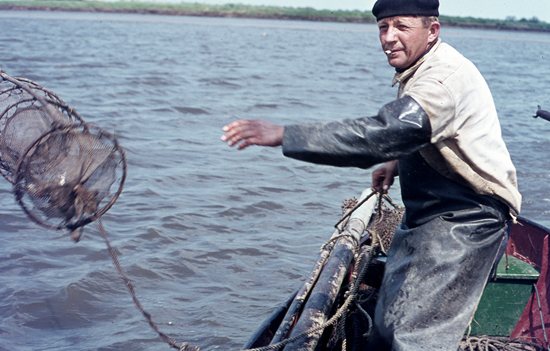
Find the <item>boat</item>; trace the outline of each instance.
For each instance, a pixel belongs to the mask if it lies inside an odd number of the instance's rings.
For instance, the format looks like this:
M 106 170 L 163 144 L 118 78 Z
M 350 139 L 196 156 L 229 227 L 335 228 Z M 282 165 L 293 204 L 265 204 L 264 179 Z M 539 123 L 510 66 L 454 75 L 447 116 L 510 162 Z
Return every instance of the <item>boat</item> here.
M 346 350 L 362 349 L 371 326 L 377 291 L 381 283 L 386 258 L 385 251 L 404 210 L 393 203 L 386 195 L 380 197 L 376 191 L 367 188 L 358 200 L 344 203 L 345 213 L 331 237 L 324 245 L 312 271 L 304 283 L 261 324 L 242 349 L 301 351 Z M 512 225 L 509 243 L 496 271 L 487 284 L 473 319 L 462 341 L 461 350 L 550 350 L 547 334 L 550 330 L 550 308 L 549 229 L 523 217 L 518 217 L 517 222 Z

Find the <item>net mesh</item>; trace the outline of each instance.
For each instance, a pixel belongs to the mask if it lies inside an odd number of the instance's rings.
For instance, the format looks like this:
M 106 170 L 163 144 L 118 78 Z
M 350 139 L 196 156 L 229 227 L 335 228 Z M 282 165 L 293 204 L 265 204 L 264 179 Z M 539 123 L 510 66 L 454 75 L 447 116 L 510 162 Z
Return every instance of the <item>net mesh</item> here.
M 14 184 L 14 192 L 17 200 L 31 219 L 44 226 L 57 229 L 71 229 L 73 239 L 78 241 L 82 233 L 82 227 L 100 217 L 112 206 L 122 189 L 126 173 L 126 165 L 123 151 L 114 137 L 97 126 L 85 123 L 83 119 L 54 93 L 34 82 L 23 78 L 13 78 L 0 71 L 0 171 L 7 180 Z
M 102 131 L 85 126 L 77 127 L 71 126 L 52 130 L 37 139 L 23 156 L 16 170 L 15 187 L 16 199 L 32 219 L 53 228 L 67 228 L 73 230 L 73 239 L 78 240 L 76 229 L 94 220 L 108 210 L 120 192 L 111 192 L 111 189 L 117 180 L 122 179 L 124 169 L 123 164 L 123 155 L 114 138 Z
M 54 128 L 84 123 L 81 117 L 69 107 L 55 94 L 32 81 L 22 78 L 13 79 L 0 70 L 0 171 L 8 181 L 14 183 L 14 173 L 22 155 L 37 139 Z

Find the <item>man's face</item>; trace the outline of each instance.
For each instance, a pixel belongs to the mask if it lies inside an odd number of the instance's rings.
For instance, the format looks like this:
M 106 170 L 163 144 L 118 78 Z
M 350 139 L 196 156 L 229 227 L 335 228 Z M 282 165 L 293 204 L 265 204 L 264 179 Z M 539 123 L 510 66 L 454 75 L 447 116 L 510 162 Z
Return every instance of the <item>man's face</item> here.
M 423 27 L 422 19 L 418 17 L 406 16 L 396 16 L 382 19 L 378 22 L 380 39 L 383 49 L 387 55 L 389 64 L 395 68 L 404 69 L 412 65 L 424 52 L 430 48 L 437 38 L 439 31 L 439 22 L 434 22 L 427 28 Z M 390 49 L 391 53 L 387 52 Z

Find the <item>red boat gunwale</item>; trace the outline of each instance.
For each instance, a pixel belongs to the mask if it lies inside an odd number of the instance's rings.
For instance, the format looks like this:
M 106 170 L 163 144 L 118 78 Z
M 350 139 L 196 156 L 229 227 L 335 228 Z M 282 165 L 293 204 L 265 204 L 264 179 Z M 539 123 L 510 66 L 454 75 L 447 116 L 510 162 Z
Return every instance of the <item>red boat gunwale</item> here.
M 513 225 L 511 231 L 510 240 L 508 244 L 506 253 L 523 261 L 531 264 L 541 271 L 540 276 L 536 284 L 538 295 L 534 289 L 523 313 L 510 336 L 513 338 L 522 338 L 524 339 L 535 338 L 541 341 L 546 340 L 545 330 L 550 330 L 550 304 L 548 291 L 550 287 L 549 253 L 550 253 L 549 240 L 550 230 L 540 225 L 522 217 L 518 217 L 518 223 Z M 541 319 L 541 310 L 544 323 L 544 329 Z

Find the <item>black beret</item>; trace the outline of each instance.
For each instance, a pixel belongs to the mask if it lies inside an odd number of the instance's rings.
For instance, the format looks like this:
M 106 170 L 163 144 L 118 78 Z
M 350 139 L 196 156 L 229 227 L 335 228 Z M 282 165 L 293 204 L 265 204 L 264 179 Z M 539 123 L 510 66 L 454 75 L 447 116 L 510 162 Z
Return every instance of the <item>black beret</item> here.
M 372 12 L 378 21 L 384 18 L 395 16 L 405 16 L 409 15 L 428 16 L 439 16 L 438 6 L 439 8 L 439 0 L 377 0 L 373 7 Z

